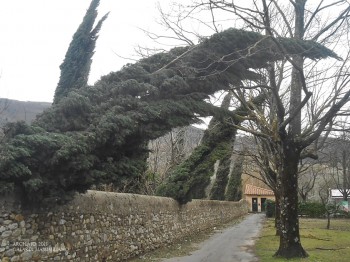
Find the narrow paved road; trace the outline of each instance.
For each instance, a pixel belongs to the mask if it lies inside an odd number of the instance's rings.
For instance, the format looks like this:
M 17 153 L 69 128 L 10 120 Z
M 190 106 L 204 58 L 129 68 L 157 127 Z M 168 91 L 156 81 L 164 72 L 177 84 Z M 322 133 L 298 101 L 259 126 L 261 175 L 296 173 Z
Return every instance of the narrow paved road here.
M 240 223 L 224 230 L 213 235 L 207 240 L 200 245 L 200 249 L 192 253 L 191 255 L 183 257 L 179 257 L 163 260 L 163 262 L 254 262 L 259 260 L 254 255 L 251 250 L 262 226 L 262 222 L 265 214 L 250 214 Z

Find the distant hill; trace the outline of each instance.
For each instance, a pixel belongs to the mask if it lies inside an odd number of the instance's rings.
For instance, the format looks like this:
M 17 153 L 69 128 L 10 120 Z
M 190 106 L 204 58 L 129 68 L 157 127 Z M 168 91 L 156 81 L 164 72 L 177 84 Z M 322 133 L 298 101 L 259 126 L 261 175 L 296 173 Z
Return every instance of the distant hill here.
M 24 121 L 30 124 L 34 120 L 37 115 L 43 112 L 43 111 L 51 106 L 51 103 L 46 102 L 42 102 L 20 101 L 8 99 L 0 98 L 0 127 L 9 122 Z

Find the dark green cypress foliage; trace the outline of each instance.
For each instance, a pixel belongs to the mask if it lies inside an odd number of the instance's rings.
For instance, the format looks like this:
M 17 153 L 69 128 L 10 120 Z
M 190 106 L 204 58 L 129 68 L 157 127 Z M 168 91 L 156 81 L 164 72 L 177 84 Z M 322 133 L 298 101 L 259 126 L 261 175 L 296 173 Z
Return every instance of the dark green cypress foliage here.
M 228 179 L 228 176 L 230 171 L 230 167 L 232 151 L 233 144 L 235 140 L 236 133 L 237 133 L 235 128 L 225 123 L 229 119 L 223 119 L 218 121 L 213 118 L 217 125 L 218 129 L 224 132 L 227 128 L 231 130 L 231 138 L 221 142 L 227 143 L 226 149 L 223 153 L 223 157 L 219 160 L 219 164 L 214 183 L 209 195 L 209 198 L 213 200 L 224 200 L 225 196 L 224 194 Z M 230 105 L 231 98 L 232 96 L 230 92 L 224 97 L 221 107 L 228 110 Z
M 36 204 L 46 201 L 52 204 L 69 199 L 76 192 L 83 192 L 93 185 L 113 183 L 116 189 L 124 192 L 137 190 L 137 186 L 145 169 L 147 150 L 145 146 L 150 139 L 154 139 L 167 133 L 173 128 L 185 126 L 197 122 L 201 116 L 210 116 L 232 117 L 234 123 L 239 124 L 246 111 L 243 107 L 232 112 L 213 106 L 204 99 L 219 90 L 227 90 L 229 85 L 238 83 L 243 79 L 255 79 L 260 76 L 249 69 L 267 66 L 267 62 L 283 58 L 284 54 L 272 43 L 259 34 L 240 30 L 230 29 L 205 40 L 196 47 L 175 48 L 168 52 L 154 55 L 101 78 L 93 87 L 83 86 L 72 90 L 65 95 L 58 95 L 60 101 L 42 114 L 33 125 L 18 124 L 6 127 L 4 142 L 0 148 L 0 187 L 11 188 L 21 191 L 26 200 Z M 203 197 L 203 188 L 211 174 L 214 162 L 224 156 L 232 130 L 223 132 L 214 128 L 214 132 L 206 133 L 208 143 L 196 150 L 189 161 L 185 161 L 175 173 L 170 184 L 171 193 L 167 194 L 185 202 L 194 197 Z M 286 39 L 281 39 L 281 45 L 287 44 L 286 50 L 296 51 L 314 59 L 331 55 L 326 48 L 310 43 L 299 42 L 294 46 Z M 247 54 L 253 46 L 260 51 Z M 263 96 L 259 96 L 252 103 L 259 103 L 257 99 L 263 100 Z M 188 176 L 190 170 L 196 171 Z M 219 138 L 227 135 L 227 139 Z
M 228 153 L 228 154 L 223 157 L 220 161 L 216 175 L 216 179 L 215 180 L 209 196 L 211 200 L 225 200 L 225 191 L 228 181 L 229 174 L 230 172 L 231 154 Z
M 222 164 L 218 167 L 217 177 L 210 194 L 210 199 L 224 199 L 224 193 L 226 188 L 230 165 L 230 158 L 232 154 L 232 147 L 236 137 L 237 129 L 233 127 L 225 116 L 217 116 L 212 119 L 204 135 L 200 144 L 185 161 L 171 171 L 167 180 L 157 189 L 157 194 L 163 196 L 171 197 L 184 204 L 190 201 L 194 198 L 206 198 L 205 190 L 210 182 L 210 178 L 214 172 L 214 165 L 217 160 L 221 160 Z M 243 119 L 237 116 L 247 116 L 248 110 L 242 106 L 230 113 L 230 122 L 239 125 Z M 221 109 L 228 109 L 231 97 L 230 93 L 228 93 L 222 103 Z M 259 105 L 264 101 L 264 95 L 262 94 L 253 99 L 252 103 Z
M 75 33 L 67 51 L 64 61 L 60 66 L 61 73 L 58 85 L 55 91 L 54 104 L 57 104 L 62 98 L 67 96 L 72 90 L 78 89 L 87 85 L 91 65 L 95 47 L 99 32 L 105 19 L 107 18 L 108 14 L 107 14 L 100 19 L 95 28 L 93 28 L 97 14 L 97 10 L 100 0 L 92 0 L 92 1 L 84 17 L 82 22 Z
M 232 141 L 234 141 L 235 135 L 237 130 L 227 123 L 225 123 L 225 117 L 219 115 L 212 118 L 209 124 L 208 128 L 205 132 L 200 144 L 183 163 L 171 170 L 168 178 L 162 186 L 158 187 L 157 194 L 164 196 L 173 197 L 183 204 L 189 201 L 193 198 L 202 198 L 206 197 L 205 190 L 209 183 L 210 179 L 214 172 L 214 165 L 217 160 L 223 160 L 226 165 L 232 153 Z M 229 108 L 231 97 L 231 93 L 228 93 L 225 97 L 220 108 L 226 110 Z M 222 181 L 214 183 L 214 198 L 218 199 L 219 196 L 216 196 L 216 189 L 219 189 L 218 185 L 225 184 L 223 187 L 223 192 L 226 186 L 224 177 Z M 221 173 L 223 165 L 219 166 L 219 170 Z M 219 180 L 221 179 L 221 175 L 219 175 Z M 227 171 L 226 178 L 228 173 Z
M 242 178 L 244 157 L 243 155 L 238 155 L 235 160 L 231 175 L 229 178 L 225 195 L 225 200 L 232 201 L 239 201 L 242 197 Z

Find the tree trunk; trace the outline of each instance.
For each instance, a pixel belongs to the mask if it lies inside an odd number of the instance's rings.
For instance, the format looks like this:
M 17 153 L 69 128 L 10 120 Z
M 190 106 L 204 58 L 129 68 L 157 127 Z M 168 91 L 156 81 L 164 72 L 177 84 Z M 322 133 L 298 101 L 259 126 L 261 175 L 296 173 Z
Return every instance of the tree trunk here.
M 280 245 L 278 250 L 274 256 L 287 258 L 302 257 L 307 257 L 307 254 L 303 248 L 300 241 L 298 211 L 298 193 L 297 189 L 298 185 L 298 164 L 300 155 L 300 151 L 290 139 L 286 141 L 283 146 L 284 155 L 283 153 L 282 173 L 280 175 L 280 192 L 281 194 L 279 206 L 280 204 Z
M 288 133 L 284 130 L 280 130 L 282 155 L 282 160 L 279 177 L 279 190 L 281 194 L 280 203 L 281 218 L 280 220 L 281 224 L 280 245 L 275 256 L 287 258 L 302 257 L 306 257 L 307 255 L 300 242 L 298 211 L 298 166 L 300 158 L 300 154 L 301 150 L 296 142 L 301 132 L 301 112 L 300 108 L 302 95 L 303 84 L 303 58 L 300 54 L 293 56 L 293 65 L 291 81 L 290 98 L 290 114 L 294 115 L 288 127 Z M 303 39 L 304 33 L 304 16 L 306 0 L 295 0 L 294 5 L 295 11 L 294 38 L 299 39 Z
M 330 212 L 327 212 L 327 229 L 330 229 Z
M 343 149 L 342 156 L 342 161 L 343 179 L 343 201 L 348 201 L 348 191 L 347 174 L 347 161 L 348 157 L 347 156 L 347 152 L 344 150 Z
M 275 200 L 276 198 L 275 205 L 275 220 L 276 236 L 280 236 L 281 234 L 281 218 L 280 201 L 280 196 L 276 191 L 275 193 Z

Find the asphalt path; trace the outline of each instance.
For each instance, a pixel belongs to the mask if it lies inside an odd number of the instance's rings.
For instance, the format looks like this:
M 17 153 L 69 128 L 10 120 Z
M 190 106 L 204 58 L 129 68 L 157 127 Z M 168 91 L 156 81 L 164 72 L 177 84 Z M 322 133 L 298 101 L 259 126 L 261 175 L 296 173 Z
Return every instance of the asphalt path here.
M 255 262 L 259 259 L 253 254 L 252 249 L 262 227 L 262 223 L 265 216 L 264 214 L 249 214 L 243 221 L 238 224 L 215 233 L 207 240 L 200 244 L 200 248 L 188 256 L 172 258 L 161 261 L 163 262 Z

